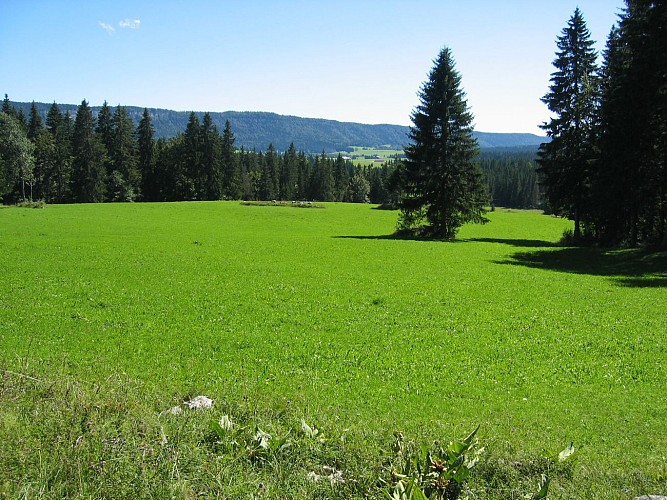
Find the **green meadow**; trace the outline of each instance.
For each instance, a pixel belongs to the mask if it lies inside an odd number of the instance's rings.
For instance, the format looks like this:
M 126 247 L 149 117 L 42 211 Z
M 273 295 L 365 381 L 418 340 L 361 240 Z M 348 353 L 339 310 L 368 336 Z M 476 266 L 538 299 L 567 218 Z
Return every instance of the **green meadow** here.
M 348 156 L 351 157 L 353 163 L 357 165 L 377 165 L 381 162 L 386 162 L 396 158 L 397 154 L 399 157 L 405 153 L 402 149 L 394 149 L 376 148 L 357 146 L 351 146 L 352 151 L 339 152 L 344 156 Z
M 382 498 L 383 481 L 391 477 L 391 448 L 396 430 L 416 443 L 462 438 L 479 425 L 478 440 L 486 450 L 468 482 L 468 498 L 515 498 L 534 493 L 543 472 L 552 477 L 549 498 L 623 498 L 667 492 L 667 254 L 563 247 L 557 244 L 570 222 L 531 211 L 498 210 L 488 214 L 490 224 L 463 226 L 455 242 L 392 239 L 398 213 L 355 204 L 324 204 L 324 208 L 298 209 L 282 206 L 244 206 L 234 201 L 162 204 L 51 205 L 43 209 L 0 208 L 0 364 L 0 497 L 83 497 Z M 253 452 L 246 439 L 257 427 L 284 440 L 285 447 L 264 456 Z M 199 394 L 213 398 L 213 408 L 172 415 L 165 411 Z M 327 465 L 342 471 L 345 483 L 313 482 L 306 475 Z M 233 439 L 210 429 L 225 414 L 238 424 Z M 567 467 L 549 459 L 572 442 L 577 452 Z M 302 420 L 319 430 L 318 437 L 303 432 Z

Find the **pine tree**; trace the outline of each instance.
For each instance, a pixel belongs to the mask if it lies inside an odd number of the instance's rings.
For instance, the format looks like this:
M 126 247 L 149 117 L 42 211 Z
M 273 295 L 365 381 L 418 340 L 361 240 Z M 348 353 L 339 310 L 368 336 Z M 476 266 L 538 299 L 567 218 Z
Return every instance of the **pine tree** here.
M 111 109 L 105 100 L 97 115 L 95 131 L 99 136 L 108 153 L 110 153 L 114 146 L 113 118 Z
M 601 72 L 600 136 L 599 142 L 600 154 L 595 166 L 592 178 L 593 219 L 598 240 L 604 244 L 618 244 L 624 241 L 633 246 L 637 243 L 638 197 L 639 193 L 638 173 L 635 168 L 638 163 L 633 159 L 636 149 L 632 145 L 638 141 L 636 134 L 639 128 L 632 113 L 628 116 L 626 107 L 631 99 L 630 90 L 625 82 L 628 63 L 628 53 L 621 35 L 620 29 L 616 25 L 609 34 L 603 57 Z
M 551 140 L 541 145 L 539 154 L 540 172 L 545 193 L 553 213 L 574 218 L 574 239 L 579 240 L 581 236 L 581 220 L 590 220 L 590 166 L 595 155 L 594 146 L 596 141 L 597 123 L 597 106 L 599 98 L 596 53 L 581 11 L 577 8 L 557 41 L 558 50 L 554 64 L 556 71 L 552 74 L 549 92 L 541 99 L 556 116 L 541 126 Z
M 266 154 L 263 158 L 262 167 L 262 175 L 260 189 L 260 199 L 265 200 L 275 200 L 279 198 L 279 160 L 274 146 L 271 142 L 268 147 Z
M 204 199 L 211 200 L 222 200 L 223 186 L 220 157 L 220 136 L 216 127 L 209 113 L 204 114 L 201 128 L 202 156 L 202 178 L 204 185 L 200 188 L 204 194 Z
M 2 105 L 1 111 L 7 115 L 16 118 L 16 111 L 8 97 L 9 96 L 5 93 Z
M 625 94 L 632 98 L 622 108 L 620 115 L 632 125 L 632 133 L 636 141 L 633 145 L 633 166 L 637 180 L 637 196 L 631 200 L 636 213 L 636 220 L 633 224 L 638 241 L 651 245 L 667 247 L 667 53 L 667 42 L 665 32 L 667 24 L 667 3 L 646 0 L 626 0 L 627 7 L 620 21 L 621 37 L 626 51 L 627 75 L 622 84 L 625 88 Z
M 420 92 L 420 103 L 412 115 L 413 126 L 410 132 L 411 143 L 405 150 L 407 160 L 405 164 L 403 194 L 400 205 L 399 230 L 405 230 L 434 238 L 453 239 L 461 225 L 467 222 L 485 222 L 484 207 L 487 199 L 478 165 L 475 160 L 478 153 L 477 143 L 473 136 L 473 117 L 468 108 L 464 92 L 461 87 L 461 77 L 456 68 L 451 51 L 445 47 L 440 52 L 429 75 Z
M 106 171 L 105 167 L 106 153 L 104 146 L 95 132 L 95 124 L 92 112 L 87 102 L 83 100 L 77 111 L 72 138 L 73 154 L 74 155 L 72 173 L 72 192 L 75 201 L 80 203 L 101 202 L 105 200 L 106 188 Z
M 95 131 L 102 145 L 104 146 L 106 159 L 105 163 L 106 177 L 111 182 L 114 177 L 113 174 L 114 167 L 113 162 L 114 137 L 112 112 L 106 100 L 104 101 L 102 106 L 97 114 L 96 121 Z
M 348 191 L 350 183 L 350 178 L 345 161 L 340 153 L 339 153 L 336 159 L 333 167 L 334 187 L 334 194 L 333 199 L 336 201 L 347 201 Z
M 229 120 L 226 120 L 222 137 L 221 154 L 221 164 L 223 183 L 223 188 L 224 196 L 229 199 L 239 199 L 243 197 L 242 180 L 242 175 L 240 161 L 238 160 L 235 148 L 235 138 Z
M 297 155 L 296 148 L 292 142 L 283 157 L 280 170 L 280 197 L 284 200 L 294 200 L 297 192 Z
M 70 120 L 69 115 L 62 115 L 56 103 L 53 103 L 47 114 L 46 121 L 46 127 L 53 138 L 54 148 L 54 156 L 53 170 L 49 177 L 45 190 L 49 193 L 48 195 L 47 202 L 63 203 L 70 200 L 71 169 L 72 164 Z
M 41 132 L 44 126 L 40 115 L 37 109 L 36 102 L 32 101 L 28 119 L 28 129 L 27 134 L 28 138 L 34 142 L 39 133 Z
M 137 156 L 137 146 L 134 136 L 134 124 L 125 107 L 117 106 L 114 112 L 111 123 L 111 147 L 109 151 L 111 170 L 108 196 L 111 201 L 134 201 L 139 194 L 141 181 Z
M 183 179 L 182 190 L 183 199 L 203 199 L 205 192 L 205 181 L 202 164 L 201 124 L 195 113 L 191 111 L 189 118 L 183 137 L 183 153 L 181 156 L 185 178 Z
M 148 108 L 144 108 L 142 117 L 137 127 L 136 134 L 138 153 L 138 166 L 141 177 L 141 190 L 144 201 L 157 201 L 160 199 L 159 194 L 159 181 L 156 174 L 156 161 L 154 134 L 154 129 Z

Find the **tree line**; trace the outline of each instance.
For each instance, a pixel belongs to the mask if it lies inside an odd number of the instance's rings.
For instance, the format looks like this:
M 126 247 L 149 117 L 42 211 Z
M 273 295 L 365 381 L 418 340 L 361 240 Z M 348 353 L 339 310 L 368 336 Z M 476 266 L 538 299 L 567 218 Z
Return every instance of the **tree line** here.
M 151 114 L 145 109 L 137 127 L 123 106 L 112 108 L 105 102 L 95 117 L 85 99 L 78 107 L 74 118 L 52 103 L 44 119 L 33 104 L 27 116 L 5 97 L 0 115 L 0 196 L 5 204 L 31 199 L 53 203 L 135 201 L 171 201 L 237 199 L 252 200 L 298 200 L 368 202 L 396 209 L 401 187 L 396 173 L 401 161 L 392 160 L 379 165 L 356 165 L 340 156 L 334 158 L 297 151 L 292 143 L 285 152 L 279 152 L 271 143 L 264 152 L 236 148 L 234 135 L 228 120 L 221 134 L 207 112 L 201 119 L 192 112 L 185 130 L 171 138 L 155 138 Z M 482 169 L 496 205 L 519 208 L 535 207 L 537 183 L 525 170 L 533 167 L 534 152 L 484 153 L 481 159 Z
M 237 149 L 229 120 L 221 134 L 207 112 L 201 120 L 192 112 L 185 130 L 174 137 L 155 139 L 151 116 L 146 108 L 136 128 L 123 105 L 112 109 L 105 102 L 95 118 L 85 99 L 78 108 L 74 119 L 67 113 L 61 113 L 57 104 L 51 106 L 44 122 L 34 105 L 27 116 L 14 108 L 6 95 L 0 115 L 0 194 L 4 203 L 14 203 L 20 200 L 39 199 L 51 203 L 76 203 L 130 201 L 168 201 L 236 199 L 253 200 L 305 200 L 386 203 L 390 202 L 390 177 L 395 168 L 394 161 L 378 167 L 356 166 L 341 157 L 331 158 L 326 155 L 308 155 L 291 144 L 286 152 L 278 152 L 272 143 L 265 151 Z
M 574 239 L 583 242 L 587 240 L 607 245 L 626 245 L 667 246 L 667 84 L 667 3 L 644 0 L 626 0 L 626 5 L 608 37 L 600 66 L 582 12 L 577 8 L 557 40 L 557 52 L 549 90 L 543 99 L 554 117 L 542 126 L 551 141 L 542 145 L 539 152 L 539 171 L 548 204 L 554 213 L 574 219 Z

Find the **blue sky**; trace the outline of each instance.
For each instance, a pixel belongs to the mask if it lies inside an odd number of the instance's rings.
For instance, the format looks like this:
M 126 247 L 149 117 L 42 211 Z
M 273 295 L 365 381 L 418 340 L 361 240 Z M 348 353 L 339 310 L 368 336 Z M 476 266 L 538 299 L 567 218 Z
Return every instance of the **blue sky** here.
M 452 48 L 478 131 L 541 133 L 537 127 L 550 116 L 539 98 L 548 90 L 556 39 L 578 5 L 600 51 L 622 5 L 622 0 L 384 0 L 329 1 L 287 0 L 150 1 L 146 0 L 0 0 L 0 92 L 13 100 L 79 104 L 84 97 L 92 106 L 103 103 L 199 111 L 269 111 L 283 114 L 367 123 L 410 124 L 410 114 L 418 102 L 417 93 L 441 47 Z

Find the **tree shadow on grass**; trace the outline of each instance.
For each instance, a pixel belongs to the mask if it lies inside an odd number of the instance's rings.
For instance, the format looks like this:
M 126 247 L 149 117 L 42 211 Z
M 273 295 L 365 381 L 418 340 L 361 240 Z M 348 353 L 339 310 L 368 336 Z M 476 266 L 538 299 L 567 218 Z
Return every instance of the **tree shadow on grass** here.
M 530 248 L 534 248 L 553 247 L 557 246 L 557 243 L 543 240 L 523 239 L 513 239 L 491 238 L 471 238 L 460 241 L 465 242 L 477 242 L 492 243 L 505 244 L 517 247 Z
M 561 247 L 558 243 L 534 239 L 471 238 L 467 239 L 441 240 L 397 234 L 385 235 L 342 235 L 333 237 L 344 239 L 375 240 L 435 241 L 462 244 L 473 242 L 480 243 L 507 244 L 518 248 L 532 248 L 541 250 L 524 251 L 515 253 L 504 260 L 494 262 L 506 265 L 516 265 L 576 274 L 584 274 L 607 277 L 619 285 L 640 288 L 656 288 L 667 287 L 667 251 L 651 252 L 639 249 L 612 250 L 588 247 Z
M 517 239 L 478 238 L 458 239 L 454 239 L 450 240 L 411 235 L 407 234 L 394 233 L 385 235 L 346 235 L 334 236 L 334 238 L 349 239 L 372 240 L 395 240 L 416 241 L 433 242 L 456 243 L 458 244 L 472 242 L 493 243 L 506 244 L 518 247 L 533 248 L 540 248 L 557 246 L 557 244 L 552 242 L 541 240 Z
M 517 265 L 577 274 L 583 274 L 608 277 L 613 281 L 623 286 L 644 288 L 653 287 L 667 287 L 667 252 L 656 252 L 652 253 L 642 250 L 608 250 L 596 248 L 569 247 L 560 249 L 517 252 L 504 261 L 496 261 L 500 264 Z

